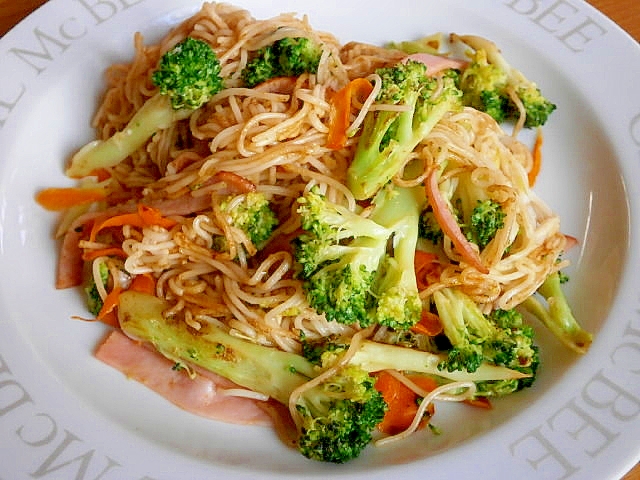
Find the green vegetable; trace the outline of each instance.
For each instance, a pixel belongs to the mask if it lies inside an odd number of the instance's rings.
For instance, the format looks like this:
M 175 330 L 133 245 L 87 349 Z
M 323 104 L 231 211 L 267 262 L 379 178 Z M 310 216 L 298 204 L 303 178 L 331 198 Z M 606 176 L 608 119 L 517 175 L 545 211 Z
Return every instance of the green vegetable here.
M 462 229 L 468 240 L 475 243 L 482 250 L 495 236 L 498 230 L 504 227 L 504 219 L 505 215 L 501 205 L 494 201 L 489 199 L 482 201 L 478 199 L 477 205 L 473 210 L 470 216 L 470 223 L 468 227 Z
M 87 275 L 84 287 L 84 291 L 86 296 L 88 310 L 95 316 L 97 316 L 103 305 L 103 301 L 98 291 L 93 275 Z M 103 285 L 107 284 L 109 276 L 109 269 L 105 263 L 101 262 L 98 267 L 99 269 L 99 275 Z
M 306 73 L 316 73 L 322 53 L 322 48 L 309 38 L 303 37 L 296 38 L 285 37 L 257 51 L 241 72 L 241 76 L 246 86 L 251 88 L 271 78 L 278 77 L 296 77 Z
M 376 323 L 398 329 L 406 329 L 419 321 L 422 307 L 419 297 L 413 264 L 418 233 L 419 214 L 426 200 L 422 188 L 402 188 L 389 186 L 376 196 L 371 214 L 366 218 L 328 200 L 314 189 L 305 194 L 299 201 L 299 211 L 305 232 L 295 240 L 295 258 L 301 266 L 301 275 L 309 303 L 318 311 L 325 314 L 328 320 L 348 324 L 370 325 Z M 386 249 L 391 240 L 391 253 Z
M 454 70 L 446 70 L 441 80 L 427 76 L 427 67 L 421 62 L 409 61 L 395 66 L 376 70 L 382 80 L 381 89 L 376 99 L 376 103 L 406 106 L 406 111 L 373 110 L 367 113 L 364 120 L 361 134 L 353 160 L 347 171 L 347 185 L 357 199 L 362 200 L 372 197 L 383 186 L 388 183 L 405 164 L 409 155 L 447 112 L 460 108 L 462 95 L 456 86 L 457 74 Z
M 479 381 L 522 378 L 524 374 L 505 368 L 482 364 L 474 373 L 462 372 L 440 372 L 437 366 L 445 357 L 407 348 L 364 341 L 351 360 L 325 381 L 301 394 L 295 405 L 299 438 L 297 443 L 299 451 L 308 458 L 335 463 L 342 463 L 357 457 L 370 442 L 376 425 L 381 421 L 387 407 L 382 397 L 375 389 L 373 380 L 369 373 L 389 368 L 439 374 L 444 378 Z M 328 355 L 320 354 L 320 367 L 300 355 L 252 343 L 230 335 L 212 324 L 205 325 L 197 333 L 179 318 L 165 318 L 163 314 L 169 307 L 167 302 L 154 296 L 133 291 L 127 291 L 121 294 L 118 312 L 121 329 L 131 338 L 149 343 L 175 363 L 187 367 L 196 365 L 225 377 L 241 386 L 266 395 L 286 405 L 295 390 L 338 363 L 342 349 L 335 349 Z
M 422 212 L 419 223 L 419 237 L 430 241 L 433 245 L 437 245 L 443 241 L 444 234 L 431 208 L 430 207 Z
M 159 88 L 159 92 L 147 100 L 124 128 L 105 141 L 93 141 L 82 148 L 73 156 L 66 172 L 70 177 L 81 177 L 86 176 L 96 169 L 111 167 L 119 163 L 145 144 L 157 131 L 168 128 L 176 122 L 188 118 L 195 109 L 199 108 L 224 87 L 223 80 L 220 75 L 220 63 L 214 51 L 206 42 L 189 37 L 164 54 L 159 63 L 158 69 L 152 74 L 152 82 Z
M 509 119 L 519 119 L 520 113 L 509 94 L 514 95 L 521 101 L 526 112 L 524 126 L 529 127 L 535 127 L 542 126 L 547 120 L 550 114 L 556 109 L 556 105 L 543 96 L 537 85 L 525 77 L 523 73 L 510 65 L 494 43 L 482 38 L 474 36 L 453 36 L 458 40 L 473 48 L 470 64 L 463 70 L 460 77 L 459 86 L 463 93 L 462 101 L 466 105 L 473 107 L 490 115 L 499 123 Z
M 525 310 L 537 317 L 549 330 L 552 334 L 564 344 L 574 351 L 581 354 L 586 353 L 592 342 L 592 334 L 585 330 L 575 318 L 562 288 L 564 275 L 559 272 L 555 272 L 547 277 L 543 283 L 538 289 L 538 294 L 527 298 L 522 304 Z
M 538 348 L 534 343 L 533 329 L 524 324 L 521 314 L 513 310 L 506 311 L 498 310 L 487 316 L 483 315 L 479 308 L 469 297 L 459 290 L 452 288 L 444 288 L 434 293 L 433 297 L 435 306 L 443 326 L 445 334 L 452 346 L 447 352 L 447 358 L 438 367 L 449 372 L 460 371 L 474 372 L 484 363 L 506 367 L 526 374 L 527 378 L 485 382 L 478 384 L 477 396 L 491 396 L 508 394 L 529 386 L 534 382 L 539 362 Z
M 220 210 L 228 216 L 229 224 L 233 227 L 242 230 L 249 238 L 257 250 L 261 250 L 272 234 L 279 221 L 269 202 L 263 193 L 257 192 L 250 192 L 245 194 L 234 196 L 229 196 L 223 199 L 220 203 Z M 214 239 L 214 249 L 221 251 L 227 251 L 226 239 L 222 236 Z

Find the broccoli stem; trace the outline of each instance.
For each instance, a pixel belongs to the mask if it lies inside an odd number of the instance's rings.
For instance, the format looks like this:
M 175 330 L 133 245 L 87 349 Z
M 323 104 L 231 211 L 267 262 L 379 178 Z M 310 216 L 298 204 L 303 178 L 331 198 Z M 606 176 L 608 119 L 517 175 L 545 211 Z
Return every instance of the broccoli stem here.
M 105 141 L 98 140 L 91 142 L 77 152 L 72 158 L 69 166 L 66 171 L 67 176 L 78 178 L 86 176 L 96 169 L 115 166 L 145 144 L 155 132 L 169 127 L 178 120 L 187 118 L 194 111 L 187 108 L 176 110 L 172 107 L 170 98 L 164 95 L 157 94 L 147 100 L 128 122 L 127 126 Z
M 398 329 L 410 328 L 420 320 L 422 309 L 422 302 L 419 296 L 414 264 L 416 247 L 419 233 L 420 214 L 426 202 L 426 193 L 421 186 L 408 188 L 389 185 L 381 190 L 374 199 L 375 206 L 370 218 L 393 232 L 391 239 L 393 255 L 386 258 L 382 265 L 382 277 L 376 287 L 379 305 L 375 313 L 377 322 Z
M 484 363 L 479 366 L 474 372 L 458 371 L 449 372 L 438 368 L 439 364 L 446 359 L 446 355 L 436 354 L 415 349 L 365 340 L 348 363 L 357 366 L 366 371 L 373 372 L 390 369 L 395 370 L 427 374 L 442 377 L 454 381 L 470 381 L 477 382 L 495 380 L 509 380 L 526 378 L 530 375 L 507 368 Z
M 522 307 L 541 321 L 551 332 L 557 338 L 564 344 L 575 352 L 582 354 L 586 353 L 592 342 L 592 334 L 583 329 L 574 316 L 562 288 L 559 271 L 548 276 L 538 290 L 546 303 L 546 307 L 539 299 L 533 296 L 529 297 L 522 303 Z
M 191 330 L 182 320 L 165 319 L 163 313 L 169 306 L 166 301 L 155 296 L 133 291 L 121 293 L 119 305 L 119 319 L 122 330 L 131 338 L 149 342 L 162 354 L 173 361 L 196 365 L 226 378 L 243 387 L 265 394 L 286 405 L 292 392 L 318 374 L 316 367 L 302 356 L 255 344 L 233 336 L 214 326 L 205 326 L 202 331 Z

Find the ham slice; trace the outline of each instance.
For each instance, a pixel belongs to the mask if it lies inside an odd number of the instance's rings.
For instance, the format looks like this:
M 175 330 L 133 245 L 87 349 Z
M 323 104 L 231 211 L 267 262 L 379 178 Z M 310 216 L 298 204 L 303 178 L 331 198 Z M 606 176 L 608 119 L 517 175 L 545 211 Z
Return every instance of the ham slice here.
M 272 417 L 262 404 L 267 402 L 247 398 L 225 395 L 220 390 L 238 388 L 236 384 L 210 372 L 196 369 L 197 375 L 192 379 L 183 371 L 172 370 L 173 363 L 157 352 L 129 338 L 118 330 L 113 330 L 97 348 L 95 355 L 98 359 L 123 373 L 129 378 L 137 381 L 159 394 L 172 403 L 186 411 L 207 418 L 236 424 L 273 426 Z
M 425 64 L 427 67 L 427 71 L 428 75 L 432 76 L 446 69 L 464 69 L 468 63 L 467 61 L 451 58 L 439 55 L 435 55 L 426 53 L 414 53 L 416 54 L 411 54 L 402 59 L 402 63 L 405 63 L 410 60 L 419 62 Z

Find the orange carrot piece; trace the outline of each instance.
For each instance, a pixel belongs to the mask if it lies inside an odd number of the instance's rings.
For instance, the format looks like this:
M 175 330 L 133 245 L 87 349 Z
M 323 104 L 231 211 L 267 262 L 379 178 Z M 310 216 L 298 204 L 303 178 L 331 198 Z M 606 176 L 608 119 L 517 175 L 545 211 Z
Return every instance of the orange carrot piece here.
M 462 403 L 472 406 L 485 409 L 492 409 L 492 405 L 489 399 L 485 397 L 477 397 L 477 398 L 466 400 Z
M 326 143 L 328 148 L 336 150 L 344 147 L 347 141 L 347 131 L 349 124 L 351 109 L 351 105 L 353 97 L 365 98 L 370 94 L 373 89 L 372 85 L 366 78 L 355 78 L 339 91 L 335 93 L 331 100 L 331 104 L 329 124 L 329 129 Z
M 85 251 L 82 255 L 82 259 L 85 261 L 91 261 L 99 257 L 104 256 L 115 256 L 123 258 L 127 258 L 127 254 L 119 247 L 108 247 L 104 248 Z
M 229 188 L 239 193 L 247 193 L 254 192 L 258 189 L 255 184 L 246 178 L 233 172 L 225 171 L 219 171 L 215 173 L 214 178 L 216 180 L 225 182 Z
M 392 375 L 385 371 L 381 371 L 377 375 L 375 387 L 382 395 L 388 406 L 388 409 L 382 421 L 377 427 L 381 432 L 393 435 L 401 432 L 405 430 L 410 426 L 414 419 L 418 409 L 418 396 L 410 389 Z M 424 390 L 429 392 L 438 386 L 435 380 L 428 377 L 415 375 L 408 378 L 413 382 Z M 433 414 L 433 407 L 429 406 L 429 413 Z
M 138 206 L 138 214 L 142 220 L 144 226 L 148 226 L 155 225 L 162 227 L 168 230 L 172 228 L 176 223 L 175 221 L 162 216 L 160 211 L 152 207 L 140 204 Z
M 108 315 L 112 313 L 119 303 L 119 299 L 122 289 L 120 286 L 116 286 L 109 292 L 104 300 L 103 305 L 97 316 L 98 319 L 102 321 L 106 319 Z
M 100 201 L 106 199 L 106 192 L 104 188 L 82 188 L 78 187 L 58 188 L 47 188 L 38 192 L 35 198 L 38 203 L 45 209 L 53 211 L 60 211 L 71 207 Z
M 436 273 L 440 268 L 438 261 L 438 257 L 435 253 L 427 252 L 420 250 L 416 250 L 414 260 L 414 266 L 417 280 L 418 290 L 425 290 L 429 285 L 428 276 Z
M 129 288 L 129 289 L 133 291 L 155 295 L 156 289 L 156 283 L 154 278 L 149 274 L 139 274 L 134 277 Z
M 412 326 L 410 330 L 415 333 L 424 334 L 430 336 L 434 336 L 439 334 L 443 331 L 443 327 L 438 315 L 431 312 L 426 309 L 423 309 L 420 321 L 416 325 Z
M 161 211 L 149 206 L 139 204 L 136 212 L 113 216 L 101 222 L 95 222 L 90 234 L 90 241 L 95 241 L 97 234 L 104 229 L 110 227 L 129 225 L 140 228 L 155 225 L 168 229 L 172 228 L 176 223 L 175 221 L 162 216 Z
M 105 324 L 114 328 L 118 329 L 121 327 L 120 326 L 116 310 L 114 309 L 105 314 L 102 318 L 98 320 L 104 324 Z
M 532 153 L 533 163 L 531 169 L 528 173 L 528 182 L 530 187 L 533 187 L 536 181 L 538 175 L 541 169 L 542 161 L 542 152 L 543 138 L 542 129 L 538 128 L 537 135 L 535 142 Z

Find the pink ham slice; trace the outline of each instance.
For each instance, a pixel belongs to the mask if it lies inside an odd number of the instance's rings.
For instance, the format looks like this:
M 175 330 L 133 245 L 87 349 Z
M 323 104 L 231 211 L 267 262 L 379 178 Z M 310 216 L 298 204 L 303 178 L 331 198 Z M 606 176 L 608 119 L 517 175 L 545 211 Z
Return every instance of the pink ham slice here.
M 186 411 L 207 418 L 229 423 L 271 426 L 274 422 L 259 400 L 224 395 L 220 390 L 238 388 L 235 384 L 224 378 L 209 372 L 197 370 L 197 375 L 193 380 L 183 371 L 172 370 L 173 363 L 158 353 L 130 339 L 121 332 L 116 330 L 110 333 L 98 347 L 95 354 L 98 359 L 118 370 L 129 378 L 137 381 L 159 394 L 172 403 Z
M 427 66 L 427 73 L 432 76 L 446 69 L 464 69 L 469 62 L 439 55 L 434 55 L 426 53 L 414 53 L 416 54 L 411 54 L 402 59 L 402 63 L 405 63 L 411 60 L 423 63 Z

